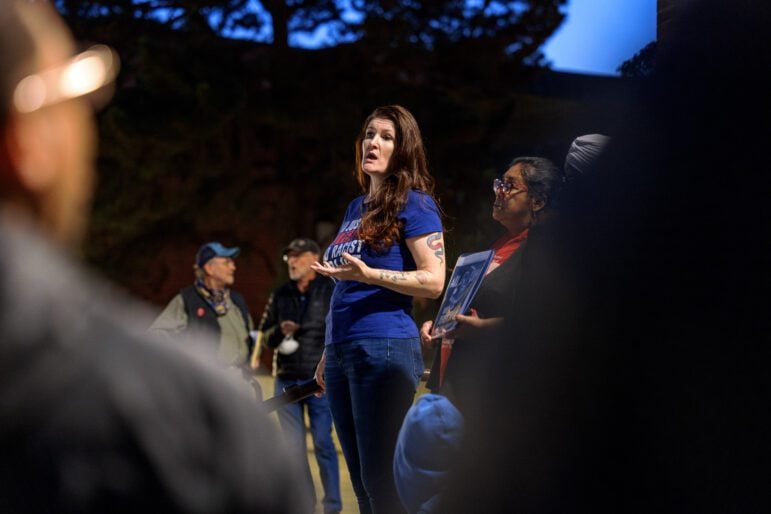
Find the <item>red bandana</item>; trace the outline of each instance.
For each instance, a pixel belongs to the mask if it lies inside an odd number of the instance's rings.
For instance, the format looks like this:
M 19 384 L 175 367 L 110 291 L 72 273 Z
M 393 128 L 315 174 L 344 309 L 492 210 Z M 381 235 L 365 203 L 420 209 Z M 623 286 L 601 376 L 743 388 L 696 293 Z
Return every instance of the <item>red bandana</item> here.
M 518 234 L 513 236 L 508 233 L 505 234 L 495 241 L 491 247 L 495 252 L 492 262 L 499 265 L 506 261 L 521 245 L 526 240 L 528 236 L 529 229 L 526 229 Z

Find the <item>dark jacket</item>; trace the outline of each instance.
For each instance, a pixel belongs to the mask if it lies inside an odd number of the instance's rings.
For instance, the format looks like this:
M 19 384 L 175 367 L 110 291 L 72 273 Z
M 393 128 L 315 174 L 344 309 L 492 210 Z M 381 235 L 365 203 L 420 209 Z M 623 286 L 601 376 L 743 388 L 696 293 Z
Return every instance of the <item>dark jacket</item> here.
M 277 376 L 289 380 L 301 380 L 313 377 L 316 366 L 321 358 L 324 348 L 326 316 L 329 310 L 331 294 L 335 283 L 327 277 L 317 275 L 304 294 L 300 293 L 294 281 L 289 281 L 273 291 L 267 304 L 258 329 L 263 333 L 263 342 L 267 347 L 276 348 L 284 338 L 280 328 L 280 322 L 288 320 L 296 322 L 301 326 L 294 338 L 299 342 L 299 349 L 290 355 L 277 354 Z
M 436 347 L 434 360 L 427 387 L 434 392 L 440 392 L 447 396 L 459 406 L 470 401 L 465 393 L 469 381 L 474 382 L 479 378 L 468 374 L 468 370 L 474 365 L 478 365 L 480 369 L 484 369 L 483 363 L 477 361 L 486 358 L 494 358 L 495 350 L 490 348 L 492 339 L 488 332 L 478 332 L 470 340 L 458 339 L 454 343 L 451 356 L 445 370 L 445 380 L 443 386 L 439 389 L 439 376 L 440 344 Z M 497 268 L 485 276 L 470 306 L 476 309 L 480 318 L 503 317 L 509 313 L 521 275 L 522 259 L 527 242 L 523 242 L 519 249 Z
M 181 289 L 180 294 L 183 298 L 188 321 L 187 330 L 192 330 L 196 331 L 207 330 L 219 335 L 221 330 L 216 312 L 209 302 L 204 299 L 198 291 L 195 286 L 191 285 Z M 244 322 L 247 335 L 248 334 L 246 343 L 248 348 L 248 355 L 251 355 L 254 345 L 254 341 L 251 336 L 250 317 L 248 308 L 242 295 L 234 290 L 229 291 L 231 300 L 241 312 Z M 198 315 L 199 312 L 204 315 Z

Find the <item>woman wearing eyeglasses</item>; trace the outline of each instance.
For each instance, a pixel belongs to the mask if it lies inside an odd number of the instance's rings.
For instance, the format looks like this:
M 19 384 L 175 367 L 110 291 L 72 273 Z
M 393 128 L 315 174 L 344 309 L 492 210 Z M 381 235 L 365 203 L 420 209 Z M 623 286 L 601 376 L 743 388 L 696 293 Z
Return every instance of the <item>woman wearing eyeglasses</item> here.
M 437 351 L 428 386 L 432 391 L 440 391 L 457 403 L 463 403 L 458 397 L 462 380 L 473 380 L 473 377 L 463 377 L 464 352 L 473 352 L 475 343 L 484 344 L 486 332 L 502 321 L 502 315 L 515 293 L 516 281 L 520 269 L 522 249 L 527 240 L 529 231 L 547 205 L 555 190 L 562 180 L 562 173 L 550 160 L 539 157 L 518 157 L 512 161 L 504 176 L 493 180 L 494 199 L 491 216 L 507 230 L 491 246 L 495 254 L 482 283 L 473 301 L 468 315 L 458 314 L 456 318 L 460 327 L 443 337 L 446 367 L 440 370 L 442 347 Z M 431 345 L 430 333 L 433 321 L 426 321 L 421 328 L 421 340 L 426 345 Z M 447 355 L 452 347 L 452 360 Z
M 337 237 L 325 252 L 323 264 L 315 263 L 311 266 L 316 272 L 337 279 L 327 319 L 325 351 L 316 373 L 317 383 L 325 387 L 338 436 L 350 473 L 360 512 L 404 512 L 395 489 L 392 469 L 393 453 L 400 424 L 412 402 L 423 367 L 419 333 L 411 315 L 412 297 L 437 298 L 443 290 L 445 275 L 443 234 L 439 210 L 433 197 L 434 179 L 429 175 L 421 134 L 413 116 L 401 106 L 378 107 L 365 121 L 355 144 L 356 162 L 355 173 L 364 194 L 350 202 Z
M 400 499 L 409 512 L 438 513 L 439 499 L 449 468 L 457 454 L 463 431 L 463 406 L 475 400 L 464 396 L 470 389 L 465 385 L 479 380 L 479 376 L 469 376 L 467 363 L 491 340 L 490 330 L 500 323 L 515 293 L 517 280 L 520 272 L 522 251 L 531 228 L 548 203 L 562 177 L 559 169 L 548 159 L 536 157 L 521 157 L 513 160 L 503 177 L 493 181 L 494 200 L 492 215 L 507 231 L 491 245 L 495 255 L 474 298 L 468 315 L 455 315 L 460 327 L 444 335 L 435 355 L 428 386 L 435 393 L 422 396 L 405 418 L 399 434 L 394 462 L 394 474 Z M 427 347 L 433 343 L 430 334 L 433 322 L 428 320 L 421 327 L 421 340 Z M 487 350 L 484 355 L 496 354 Z

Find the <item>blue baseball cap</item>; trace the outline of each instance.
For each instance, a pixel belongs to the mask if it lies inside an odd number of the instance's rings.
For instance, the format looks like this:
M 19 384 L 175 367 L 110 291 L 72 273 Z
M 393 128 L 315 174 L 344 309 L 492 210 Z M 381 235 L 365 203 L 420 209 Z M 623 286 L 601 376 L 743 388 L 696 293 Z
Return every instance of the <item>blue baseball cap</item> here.
M 400 500 L 409 512 L 437 512 L 441 494 L 446 488 L 449 473 L 459 454 L 464 425 L 463 416 L 450 400 L 442 395 L 429 393 L 421 396 L 408 411 L 405 417 L 397 439 L 393 464 L 394 481 Z
M 196 264 L 199 268 L 204 266 L 208 261 L 215 257 L 236 257 L 240 252 L 240 248 L 236 247 L 229 248 L 224 246 L 220 243 L 215 241 L 216 242 L 209 242 L 201 246 L 198 251 L 196 257 Z

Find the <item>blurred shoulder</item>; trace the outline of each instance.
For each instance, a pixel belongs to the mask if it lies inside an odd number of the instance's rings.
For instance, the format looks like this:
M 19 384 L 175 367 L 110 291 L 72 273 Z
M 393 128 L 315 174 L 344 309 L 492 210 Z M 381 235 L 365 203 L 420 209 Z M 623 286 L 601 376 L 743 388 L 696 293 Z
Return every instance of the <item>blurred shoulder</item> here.
M 283 486 L 295 478 L 293 467 L 287 465 L 281 442 L 266 413 L 219 364 L 210 341 L 193 338 L 186 344 L 175 344 L 146 332 L 152 320 L 148 308 L 90 274 L 39 236 L 0 225 L 0 237 L 6 244 L 0 248 L 0 376 L 4 377 L 0 385 L 0 444 L 11 465 L 18 460 L 18 473 L 8 479 L 22 491 L 29 484 L 39 484 L 44 473 L 52 482 L 65 484 L 58 490 L 39 489 L 34 493 L 57 504 L 70 499 L 66 481 L 74 463 L 88 471 L 88 489 L 95 495 L 118 495 L 104 501 L 134 508 L 163 505 L 183 512 L 193 500 L 204 511 L 219 511 L 231 505 L 238 511 L 300 512 L 305 500 Z M 116 471 L 128 479 L 118 488 L 112 481 Z M 77 497 L 87 511 L 95 498 Z

